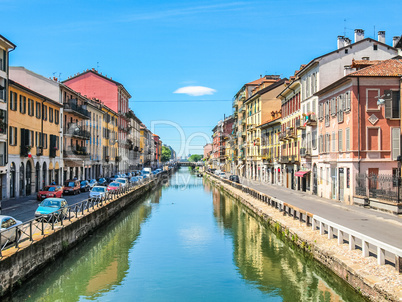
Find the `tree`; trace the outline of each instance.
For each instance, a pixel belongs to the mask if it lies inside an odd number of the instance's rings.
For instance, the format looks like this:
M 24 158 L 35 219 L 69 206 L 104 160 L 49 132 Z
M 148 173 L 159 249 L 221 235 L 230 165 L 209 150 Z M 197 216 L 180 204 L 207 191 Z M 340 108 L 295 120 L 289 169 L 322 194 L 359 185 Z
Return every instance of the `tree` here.
M 200 161 L 203 157 L 203 155 L 195 154 L 194 154 L 192 155 L 188 158 L 189 163 L 190 162 L 196 162 Z
M 166 162 L 170 160 L 171 158 L 171 151 L 168 147 L 162 146 L 162 150 L 161 159 L 162 162 Z

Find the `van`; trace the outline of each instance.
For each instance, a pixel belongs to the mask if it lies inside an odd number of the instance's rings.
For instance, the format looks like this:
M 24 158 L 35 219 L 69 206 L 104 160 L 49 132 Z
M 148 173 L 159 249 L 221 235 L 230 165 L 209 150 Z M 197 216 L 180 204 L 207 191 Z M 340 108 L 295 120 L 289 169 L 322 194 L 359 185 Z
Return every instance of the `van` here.
M 63 193 L 66 194 L 79 194 L 81 190 L 81 188 L 80 181 L 76 180 L 66 180 L 64 183 L 64 188 Z

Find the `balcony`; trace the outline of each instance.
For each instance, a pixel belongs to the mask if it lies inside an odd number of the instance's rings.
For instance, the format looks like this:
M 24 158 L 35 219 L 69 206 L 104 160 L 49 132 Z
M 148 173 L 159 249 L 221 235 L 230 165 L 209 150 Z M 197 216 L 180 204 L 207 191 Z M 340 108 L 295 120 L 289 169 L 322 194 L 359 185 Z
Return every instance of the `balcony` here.
M 311 157 L 311 150 L 312 149 L 303 147 L 301 148 L 300 149 L 300 156 L 304 158 L 309 157 Z
M 67 148 L 63 150 L 63 156 L 64 158 L 80 160 L 85 160 L 89 159 L 89 154 L 87 151 L 86 147 L 82 147 L 78 145 L 76 146 L 71 146 L 65 147 Z
M 289 159 L 290 163 L 295 163 L 299 162 L 298 156 L 296 155 L 291 155 Z
M 279 133 L 279 139 L 280 141 L 284 141 L 288 139 L 286 135 L 286 133 Z
M 243 112 L 245 109 L 244 105 L 243 107 L 242 105 L 238 110 L 239 113 Z
M 316 114 L 314 113 L 309 113 L 306 117 L 306 125 L 311 126 L 317 126 L 317 121 Z
M 72 113 L 81 117 L 81 118 L 88 119 L 90 118 L 90 114 L 88 110 L 83 106 L 82 105 L 78 105 L 78 100 L 76 99 L 70 99 L 63 103 L 64 112 L 67 112 Z
M 301 119 L 297 119 L 295 123 L 296 125 L 296 129 L 306 129 L 306 127 Z
M 294 127 L 290 127 L 290 128 L 286 130 L 286 136 L 289 138 L 297 138 L 297 136 L 296 131 L 292 128 Z
M 115 160 L 117 163 L 121 161 L 121 157 L 120 156 L 116 156 L 115 159 Z
M 282 156 L 280 159 L 280 163 L 286 164 L 289 163 L 289 157 L 287 156 Z
M 23 146 L 20 146 L 20 156 L 23 157 L 28 157 L 28 155 L 31 149 L 31 146 L 27 145 Z
M 90 132 L 86 130 L 83 130 L 79 125 L 78 127 L 76 123 L 68 123 L 67 127 L 64 127 L 64 135 L 71 135 L 71 136 L 86 140 L 89 140 L 90 138 Z

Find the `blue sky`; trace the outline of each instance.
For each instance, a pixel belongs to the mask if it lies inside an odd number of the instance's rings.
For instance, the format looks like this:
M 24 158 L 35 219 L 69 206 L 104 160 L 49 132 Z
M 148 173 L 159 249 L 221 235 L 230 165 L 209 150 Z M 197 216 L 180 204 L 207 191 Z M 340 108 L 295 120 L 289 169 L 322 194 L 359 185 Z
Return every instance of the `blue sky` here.
M 392 44 L 392 37 L 402 34 L 400 16 L 402 1 L 200 1 L 147 1 L 125 0 L 103 1 L 37 1 L 0 0 L 1 34 L 18 46 L 9 60 L 12 66 L 23 66 L 47 77 L 60 76 L 62 80 L 78 72 L 99 67 L 99 71 L 122 83 L 133 97 L 130 106 L 146 126 L 162 137 L 162 141 L 185 153 L 200 153 L 214 126 L 224 116 L 232 113 L 231 102 L 233 97 L 243 84 L 256 79 L 262 74 L 278 74 L 288 78 L 301 65 L 320 55 L 335 49 L 337 36 L 345 34 L 353 40 L 353 32 L 355 28 L 365 29 L 365 36 L 375 38 L 377 30 L 386 30 L 386 44 Z M 191 95 L 173 92 L 188 86 L 200 86 L 210 88 L 207 95 Z M 181 126 L 182 133 L 175 128 L 176 124 Z

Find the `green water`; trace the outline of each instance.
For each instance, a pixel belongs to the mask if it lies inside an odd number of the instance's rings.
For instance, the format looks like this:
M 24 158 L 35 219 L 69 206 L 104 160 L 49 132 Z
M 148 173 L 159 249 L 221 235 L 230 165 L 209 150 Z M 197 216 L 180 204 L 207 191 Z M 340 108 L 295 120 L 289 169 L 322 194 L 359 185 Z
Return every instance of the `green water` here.
M 361 297 L 332 274 L 279 239 L 266 227 L 265 223 L 255 216 L 245 207 L 215 188 L 209 183 L 190 174 L 187 168 L 182 168 L 164 186 L 160 187 L 117 216 L 114 221 L 103 227 L 87 240 L 42 270 L 40 274 L 24 283 L 21 288 L 4 301 L 364 301 Z

